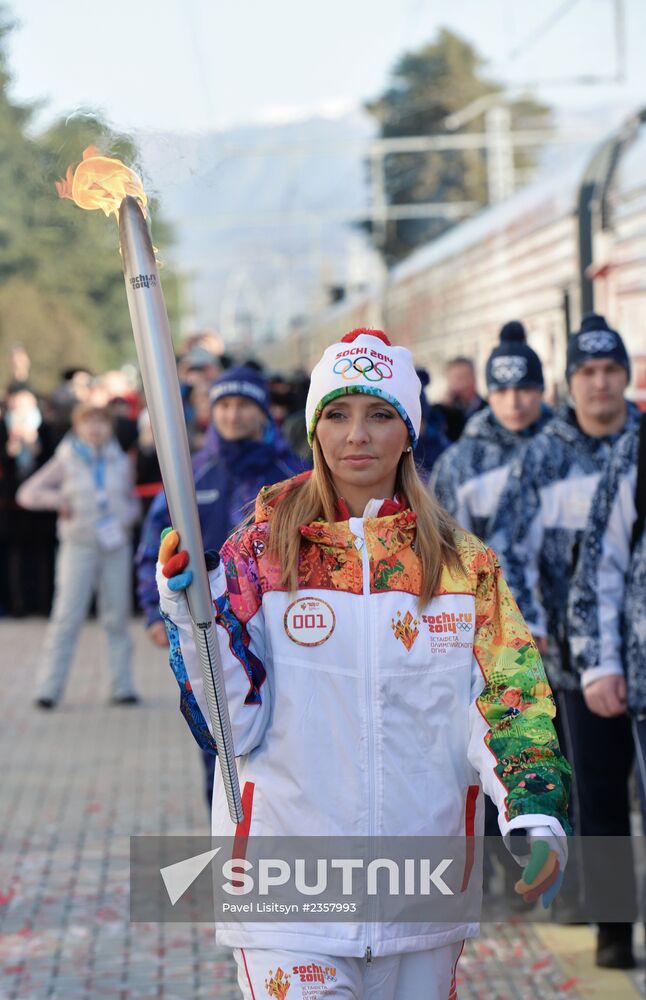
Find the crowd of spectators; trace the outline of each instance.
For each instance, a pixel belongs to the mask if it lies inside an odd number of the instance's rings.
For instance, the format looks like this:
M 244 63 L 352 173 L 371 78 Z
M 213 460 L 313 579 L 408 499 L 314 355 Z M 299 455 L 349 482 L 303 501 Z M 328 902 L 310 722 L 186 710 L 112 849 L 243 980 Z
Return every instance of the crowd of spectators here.
M 110 419 L 115 439 L 132 462 L 136 493 L 140 501 L 141 516 L 135 527 L 134 545 L 136 549 L 142 520 L 162 486 L 149 417 L 134 367 L 96 373 L 81 365 L 62 370 L 57 386 L 46 394 L 32 380 L 30 358 L 22 346 L 14 345 L 9 352 L 10 377 L 0 397 L 0 616 L 49 616 L 53 600 L 56 545 L 56 510 L 27 510 L 15 500 L 19 487 L 52 458 L 57 448 L 70 432 L 74 407 L 82 403 L 104 410 Z M 210 392 L 214 383 L 230 366 L 244 364 L 258 372 L 266 382 L 269 399 L 269 414 L 291 450 L 307 465 L 310 457 L 303 414 L 310 377 L 304 372 L 268 372 L 253 358 L 236 357 L 226 352 L 217 333 L 199 332 L 185 338 L 178 355 L 178 370 L 190 448 L 196 454 L 204 445 L 211 422 Z M 468 359 L 458 358 L 448 366 L 448 396 L 444 404 L 429 405 L 425 390 L 422 397 L 424 421 L 416 456 L 427 477 L 437 457 L 460 433 L 471 407 L 483 405 L 476 391 L 473 367 Z M 430 382 L 427 371 L 418 370 L 425 388 Z

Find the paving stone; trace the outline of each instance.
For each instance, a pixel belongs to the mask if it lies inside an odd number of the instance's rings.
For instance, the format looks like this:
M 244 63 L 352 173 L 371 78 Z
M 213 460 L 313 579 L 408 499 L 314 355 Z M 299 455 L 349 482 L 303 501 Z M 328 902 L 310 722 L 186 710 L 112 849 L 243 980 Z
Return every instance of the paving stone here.
M 103 638 L 95 621 L 87 624 L 82 634 L 64 702 L 49 714 L 33 708 L 33 685 L 45 628 L 43 619 L 13 621 L 0 620 L 0 649 L 13 652 L 0 658 L 4 724 L 0 727 L 0 758 L 3 764 L 0 797 L 0 1000 L 91 1000 L 102 997 L 143 1000 L 240 1000 L 236 969 L 228 951 L 215 947 L 212 926 L 129 923 L 129 836 L 147 834 L 208 834 L 209 824 L 203 798 L 201 759 L 178 711 L 178 695 L 163 652 L 149 645 L 140 621 L 132 622 L 137 683 L 144 700 L 141 706 L 116 708 L 108 704 L 108 675 Z M 559 928 L 517 924 L 484 926 L 481 938 L 467 943 L 458 968 L 459 1000 L 620 1000 L 643 995 L 643 967 L 633 975 L 595 971 L 591 959 L 594 937 L 588 928 Z M 643 936 L 640 928 L 639 953 L 643 957 Z

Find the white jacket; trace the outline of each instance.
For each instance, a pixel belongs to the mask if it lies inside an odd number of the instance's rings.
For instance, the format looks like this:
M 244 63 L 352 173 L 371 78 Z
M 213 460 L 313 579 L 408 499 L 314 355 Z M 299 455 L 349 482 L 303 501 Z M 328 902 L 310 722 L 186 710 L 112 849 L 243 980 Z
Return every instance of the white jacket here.
M 218 611 L 219 636 L 241 785 L 253 796 L 249 835 L 402 836 L 483 834 L 483 787 L 498 805 L 503 836 L 518 827 L 544 826 L 563 837 L 568 768 L 559 751 L 551 720 L 555 709 L 537 651 L 491 553 L 475 537 L 462 532 L 456 537 L 466 576 L 443 573 L 441 589 L 420 615 L 417 609 L 420 564 L 411 546 L 415 536 L 415 515 L 411 511 L 302 526 L 300 589 L 291 595 L 278 585 L 278 567 L 266 553 L 267 515 L 261 496 L 255 525 L 231 537 L 222 549 L 220 566 L 209 576 Z M 478 924 L 249 923 L 217 924 L 218 943 L 236 947 L 297 948 L 333 955 L 382 955 L 431 948 L 477 934 Z M 182 709 L 201 746 L 212 744 L 201 676 L 184 594 L 174 594 L 160 571 L 157 579 L 171 644 L 171 664 L 182 689 Z M 233 836 L 222 784 L 215 780 L 212 835 Z
M 21 485 L 16 496 L 17 503 L 27 509 L 42 509 L 57 510 L 64 505 L 71 509 L 70 517 L 58 518 L 57 529 L 59 540 L 79 544 L 93 544 L 96 540 L 96 522 L 101 513 L 97 504 L 96 488 L 91 467 L 74 449 L 73 436 L 70 431 L 62 440 L 51 459 Z M 106 513 L 114 516 L 123 529 L 129 530 L 140 515 L 140 504 L 134 492 L 134 478 L 130 461 L 115 439 L 110 439 L 104 447 Z

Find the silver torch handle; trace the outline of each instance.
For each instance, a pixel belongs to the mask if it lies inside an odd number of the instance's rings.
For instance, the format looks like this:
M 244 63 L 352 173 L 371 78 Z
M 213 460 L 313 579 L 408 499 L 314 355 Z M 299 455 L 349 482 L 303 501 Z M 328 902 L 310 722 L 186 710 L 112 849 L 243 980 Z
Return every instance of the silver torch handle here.
M 222 666 L 217 639 L 213 605 L 204 557 L 187 435 L 169 323 L 153 248 L 144 215 L 136 199 L 128 195 L 122 201 L 119 213 L 119 234 L 128 304 L 144 391 L 172 523 L 179 533 L 182 547 L 188 551 L 193 580 L 186 592 L 195 643 L 201 662 L 205 694 L 217 749 L 219 762 L 231 818 L 236 823 L 244 819 Z

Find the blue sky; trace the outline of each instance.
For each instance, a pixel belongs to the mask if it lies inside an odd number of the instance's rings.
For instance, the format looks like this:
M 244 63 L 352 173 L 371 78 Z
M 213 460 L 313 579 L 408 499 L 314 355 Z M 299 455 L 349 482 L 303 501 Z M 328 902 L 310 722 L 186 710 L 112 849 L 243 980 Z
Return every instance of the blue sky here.
M 101 110 L 117 130 L 136 131 L 143 129 L 201 132 L 241 122 L 266 120 L 306 109 L 350 106 L 378 93 L 399 53 L 428 41 L 440 26 L 449 26 L 470 38 L 488 60 L 491 74 L 509 82 L 544 81 L 593 74 L 613 75 L 616 66 L 613 39 L 614 0 L 434 0 L 291 0 L 121 0 L 90 3 L 86 0 L 9 0 L 9 9 L 20 23 L 9 44 L 16 98 L 46 101 L 40 120 L 81 110 Z M 642 0 L 625 0 L 628 81 L 622 85 L 548 87 L 543 96 L 562 106 L 582 108 L 612 103 L 634 106 L 646 102 L 646 63 L 642 57 L 646 33 L 646 3 Z

